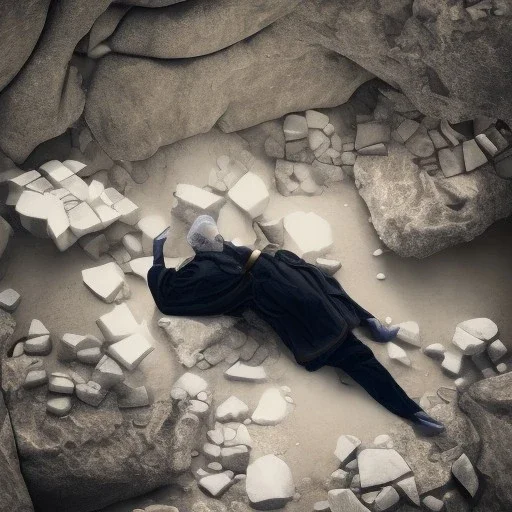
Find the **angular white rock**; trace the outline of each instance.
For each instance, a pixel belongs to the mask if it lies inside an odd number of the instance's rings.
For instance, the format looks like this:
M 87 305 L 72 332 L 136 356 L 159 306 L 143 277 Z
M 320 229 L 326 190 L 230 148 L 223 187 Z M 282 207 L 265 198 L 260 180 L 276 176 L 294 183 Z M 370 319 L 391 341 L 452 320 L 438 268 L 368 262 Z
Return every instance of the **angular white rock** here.
M 119 214 L 119 220 L 124 223 L 130 225 L 136 225 L 140 218 L 140 211 L 138 206 L 129 199 L 125 197 L 113 205 L 114 210 Z
M 18 292 L 11 288 L 8 288 L 0 292 L 0 308 L 8 312 L 14 312 L 20 304 L 21 300 L 21 296 Z
M 119 363 L 130 371 L 135 370 L 142 360 L 154 350 L 154 347 L 142 335 L 135 333 L 109 346 L 108 353 Z
M 204 489 L 214 497 L 219 497 L 231 484 L 232 480 L 229 475 L 224 472 L 220 473 L 214 474 L 200 478 L 198 482 L 199 487 Z
M 62 337 L 60 343 L 58 357 L 62 361 L 71 361 L 75 359 L 78 351 L 93 348 L 101 348 L 102 342 L 92 335 L 80 335 L 69 333 L 65 333 Z
M 16 211 L 19 215 L 22 226 L 33 235 L 42 238 L 48 238 L 47 227 L 48 215 L 52 208 L 53 203 L 50 198 L 50 194 L 44 195 L 28 190 L 24 190 L 16 204 Z
M 79 240 L 79 244 L 88 255 L 94 260 L 98 260 L 101 255 L 107 252 L 109 248 L 109 244 L 105 235 L 106 234 L 100 233 L 102 234 L 95 234 L 87 235 L 83 237 Z
M 252 172 L 248 172 L 242 176 L 232 188 L 228 191 L 228 197 L 252 218 L 256 218 L 262 214 L 268 205 L 270 198 L 269 193 L 262 179 Z
M 391 509 L 399 502 L 400 498 L 398 493 L 392 486 L 387 486 L 381 490 L 375 499 L 374 504 L 374 512 L 383 512 L 387 511 Z
M 283 218 L 279 218 L 268 221 L 257 222 L 259 226 L 270 243 L 274 243 L 278 245 L 282 245 L 284 241 L 284 225 Z
M 139 327 L 129 308 L 126 304 L 120 304 L 122 305 L 115 306 L 113 310 L 101 316 L 96 322 L 106 340 L 110 343 L 122 340 L 122 339 L 135 333 Z
M 107 390 L 124 381 L 124 374 L 122 368 L 113 359 L 106 355 L 104 355 L 95 368 L 91 377 L 91 380 L 96 383 L 105 390 Z
M 48 385 L 49 391 L 62 394 L 73 394 L 74 388 L 74 384 L 71 378 L 65 374 L 57 373 L 52 373 L 49 378 Z
M 60 251 L 64 251 L 67 249 L 77 241 L 77 237 L 70 228 L 70 221 L 63 202 L 53 195 L 49 194 L 47 197 L 49 200 L 49 206 L 47 222 L 47 233 L 53 240 L 55 244 Z
M 146 255 L 151 255 L 153 252 L 153 241 L 167 226 L 167 224 L 161 216 L 157 215 L 152 215 L 144 217 L 138 221 L 137 226 L 142 233 L 142 242 L 143 250 Z
M 443 359 L 446 351 L 446 348 L 440 343 L 436 343 L 429 345 L 423 349 L 423 353 L 428 356 L 437 359 Z
M 9 180 L 8 183 L 8 196 L 6 200 L 5 204 L 9 206 L 15 206 L 24 191 L 26 186 L 33 182 L 41 177 L 40 173 L 34 170 L 24 172 L 18 176 Z
M 272 454 L 268 454 L 258 458 L 247 467 L 246 490 L 251 506 L 255 508 L 275 509 L 284 507 L 286 503 L 292 499 L 295 492 L 295 487 L 291 471 L 287 464 L 281 459 Z
M 321 130 L 325 128 L 329 122 L 329 117 L 322 113 L 315 110 L 307 110 L 305 113 L 306 120 L 308 128 L 313 129 L 319 129 Z
M 332 231 L 329 223 L 323 218 L 312 212 L 307 213 L 301 211 L 297 211 L 284 217 L 284 242 L 285 248 L 295 253 L 309 262 L 313 262 L 317 258 L 326 254 L 333 245 Z
M 490 344 L 487 348 L 487 352 L 492 362 L 496 363 L 503 357 L 507 354 L 507 349 L 501 340 L 497 339 Z
M 85 285 L 98 297 L 106 303 L 112 303 L 122 289 L 125 282 L 124 277 L 124 273 L 116 263 L 112 262 L 102 265 L 82 270 L 82 278 Z
M 420 329 L 418 324 L 413 321 L 407 321 L 399 324 L 395 327 L 399 327 L 399 330 L 397 334 L 397 338 L 402 341 L 409 344 L 417 347 L 421 347 Z
M 96 214 L 100 220 L 103 228 L 106 228 L 121 218 L 121 214 L 115 209 L 111 207 L 104 204 L 94 205 L 93 209 Z
M 343 466 L 352 459 L 355 454 L 357 448 L 361 445 L 361 441 L 357 437 L 350 435 L 342 435 L 338 438 L 336 448 L 334 454 L 340 461 Z
M 440 512 L 443 510 L 444 506 L 444 502 L 430 495 L 423 498 L 422 503 L 427 510 L 431 512 Z
M 219 213 L 221 208 L 225 203 L 225 198 L 210 192 L 194 185 L 186 184 L 178 184 L 174 194 L 175 200 L 172 209 L 172 213 L 186 223 L 191 224 L 199 214 L 208 214 L 217 219 Z
M 208 387 L 208 383 L 201 377 L 190 372 L 185 372 L 173 385 L 173 389 L 182 389 L 187 393 L 189 397 L 196 397 L 200 393 L 206 391 Z
M 466 355 L 473 355 L 481 353 L 485 351 L 486 345 L 484 341 L 468 333 L 464 330 L 458 327 L 457 327 L 455 331 L 454 335 L 452 339 L 452 343 L 456 346 Z
M 443 370 L 444 369 L 449 373 L 454 376 L 459 376 L 462 369 L 463 353 L 457 352 L 445 351 L 442 366 Z
M 49 335 L 45 335 L 41 336 L 35 337 L 26 340 L 24 344 L 24 352 L 29 355 L 38 355 L 43 356 L 47 355 L 51 352 L 52 348 L 52 344 L 51 339 Z
M 267 379 L 267 375 L 264 366 L 252 366 L 246 365 L 238 361 L 232 366 L 223 373 L 227 378 L 231 380 L 235 380 L 255 382 L 262 382 Z
M 79 238 L 85 235 L 102 229 L 103 227 L 101 220 L 90 206 L 85 202 L 81 202 L 79 205 L 71 209 L 68 213 L 71 231 Z
M 351 489 L 334 489 L 329 491 L 328 492 L 328 500 L 331 512 L 369 512 L 369 509 L 362 504 L 357 498 Z
M 378 273 L 376 276 L 377 279 L 380 280 L 385 280 L 386 278 L 386 277 L 384 273 Z
M 86 182 L 76 175 L 72 174 L 71 176 L 61 181 L 59 185 L 67 190 L 77 198 L 82 201 L 87 201 L 89 194 L 89 188 Z
M 141 242 L 134 234 L 128 233 L 123 237 L 122 242 L 123 245 L 130 255 L 131 258 L 138 258 L 143 256 L 143 250 Z
M 457 327 L 478 338 L 484 341 L 490 341 L 498 332 L 498 328 L 496 324 L 491 320 L 487 318 L 477 318 L 473 319 L 467 320 L 458 324 Z
M 221 421 L 240 421 L 246 418 L 248 414 L 249 410 L 248 406 L 242 401 L 236 397 L 232 395 L 219 405 L 216 410 L 215 415 L 216 420 Z
M 61 163 L 70 170 L 75 174 L 78 175 L 88 166 L 86 164 L 75 160 L 66 160 Z
M 412 503 L 419 507 L 420 505 L 420 500 L 416 483 L 414 476 L 412 476 L 398 482 L 397 485 L 404 493 Z
M 411 366 L 411 362 L 404 349 L 395 344 L 391 342 L 387 342 L 387 350 L 389 358 L 398 361 L 407 366 Z
M 373 487 L 379 485 L 384 485 L 406 475 L 412 471 L 400 454 L 395 449 L 375 449 L 369 448 L 361 451 L 358 455 L 357 459 L 362 488 Z
M 276 425 L 282 421 L 287 415 L 287 403 L 278 388 L 269 388 L 262 395 L 255 410 L 252 415 L 251 418 L 254 423 L 261 425 Z
M 41 369 L 39 370 L 32 370 L 27 373 L 23 386 L 26 389 L 32 389 L 39 386 L 44 384 L 48 381 L 48 377 L 45 369 Z
M 39 171 L 56 187 L 62 186 L 61 183 L 64 180 L 74 175 L 73 171 L 72 171 L 66 166 L 58 160 L 53 160 L 47 162 L 39 167 Z
M 53 186 L 46 178 L 42 177 L 33 181 L 27 185 L 26 184 L 26 189 L 29 190 L 37 192 L 41 194 L 43 194 L 48 191 L 54 188 L 53 187 Z
M 479 481 L 473 466 L 466 454 L 462 454 L 452 465 L 452 472 L 454 476 L 464 487 L 468 491 L 473 498 L 476 494 L 479 487 Z

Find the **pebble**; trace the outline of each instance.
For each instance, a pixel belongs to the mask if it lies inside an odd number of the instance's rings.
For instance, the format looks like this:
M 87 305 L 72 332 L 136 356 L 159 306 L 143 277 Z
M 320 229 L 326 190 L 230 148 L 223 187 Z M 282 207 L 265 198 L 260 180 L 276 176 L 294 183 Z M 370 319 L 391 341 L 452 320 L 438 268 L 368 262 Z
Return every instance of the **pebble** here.
M 199 452 L 196 450 L 192 450 L 191 452 L 191 456 L 194 457 L 195 457 L 199 456 Z
M 48 399 L 47 404 L 47 411 L 59 417 L 64 416 L 70 412 L 72 406 L 72 402 L 70 397 L 64 396 L 66 397 L 57 397 Z
M 286 396 L 285 399 L 288 403 L 293 404 L 294 402 L 293 398 L 289 396 Z
M 12 354 L 12 356 L 13 358 L 18 357 L 24 354 L 24 342 L 18 342 L 14 347 Z
M 232 395 L 219 405 L 216 410 L 215 415 L 216 420 L 221 421 L 236 421 L 244 419 L 247 415 L 249 411 L 248 405 L 236 397 Z
M 388 317 L 385 318 L 385 322 L 387 325 L 391 325 L 392 323 L 392 318 L 388 316 Z
M 9 288 L 4 290 L 0 293 L 0 308 L 8 312 L 14 312 L 17 308 L 21 301 L 21 297 L 19 293 L 13 289 Z
M 404 349 L 395 344 L 391 342 L 387 342 L 387 349 L 388 355 L 390 359 L 398 361 L 406 366 L 410 366 L 411 362 Z
M 75 386 L 71 378 L 65 374 L 61 373 L 52 373 L 48 380 L 48 387 L 49 391 L 56 393 L 65 394 L 73 394 Z
M 446 370 L 450 374 L 454 376 L 459 376 L 462 369 L 463 354 L 458 352 L 453 352 L 445 351 L 444 356 L 442 364 L 442 368 Z
M 452 465 L 452 472 L 454 476 L 464 487 L 470 494 L 473 498 L 475 496 L 478 490 L 479 484 L 478 478 L 471 462 L 466 454 L 462 454 Z
M 52 348 L 52 343 L 51 339 L 49 335 L 45 335 L 32 338 L 26 340 L 24 344 L 24 352 L 29 355 L 38 355 L 43 356 L 47 355 L 51 352 Z
M 392 486 L 387 486 L 381 490 L 375 499 L 374 506 L 374 512 L 382 512 L 387 511 L 391 509 L 399 502 L 400 498 L 398 493 Z
M 428 511 L 433 512 L 441 512 L 441 511 L 444 507 L 444 502 L 430 495 L 423 498 L 422 502 L 424 506 Z
M 377 257 L 382 255 L 383 254 L 383 250 L 382 249 L 378 249 L 373 252 L 373 256 Z
M 505 363 L 501 363 L 497 365 L 496 368 L 499 373 L 504 373 L 508 371 L 508 365 Z
M 423 349 L 423 353 L 428 356 L 435 359 L 443 359 L 446 351 L 446 348 L 440 343 L 436 343 L 429 345 Z
M 283 397 L 280 390 L 277 388 L 270 388 L 263 392 L 258 404 L 251 417 L 253 422 L 260 425 L 276 425 L 282 421 L 287 415 L 287 402 Z
M 378 280 L 382 280 L 386 279 L 386 278 L 385 274 L 381 273 L 378 273 L 376 277 Z
M 26 389 L 31 389 L 39 386 L 44 384 L 48 381 L 48 377 L 45 369 L 40 370 L 32 370 L 27 373 L 23 386 Z
M 454 335 L 452 339 L 452 343 L 456 346 L 466 355 L 473 355 L 482 353 L 486 347 L 485 342 L 468 333 L 459 327 L 457 327 L 455 331 Z
M 342 435 L 338 438 L 336 448 L 334 454 L 340 461 L 342 465 L 346 464 L 355 454 L 357 448 L 361 445 L 361 441 L 357 437 L 350 435 Z
M 490 344 L 487 348 L 487 352 L 490 358 L 493 363 L 497 363 L 501 358 L 507 354 L 507 349 L 501 340 L 497 339 Z
M 220 471 L 224 468 L 222 466 L 219 462 L 211 462 L 206 466 L 210 469 L 216 471 Z

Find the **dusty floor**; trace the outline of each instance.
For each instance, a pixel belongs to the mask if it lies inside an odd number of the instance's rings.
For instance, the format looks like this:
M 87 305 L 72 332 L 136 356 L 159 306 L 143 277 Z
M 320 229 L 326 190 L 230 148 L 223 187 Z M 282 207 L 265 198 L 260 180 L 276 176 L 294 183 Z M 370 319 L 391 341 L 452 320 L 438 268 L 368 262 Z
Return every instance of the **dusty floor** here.
M 450 249 L 424 260 L 402 259 L 389 252 L 377 258 L 371 255 L 381 244 L 368 219 L 368 211 L 350 179 L 326 189 L 322 196 L 285 198 L 274 192 L 272 161 L 252 146 L 257 161 L 254 168 L 273 191 L 266 215 L 271 218 L 298 210 L 313 211 L 328 220 L 332 226 L 335 244 L 332 252 L 344 265 L 336 276 L 351 295 L 379 318 L 390 316 L 394 322 L 414 320 L 420 324 L 423 346 L 437 341 L 449 346 L 456 323 L 469 318 L 487 316 L 498 324 L 503 342 L 512 350 L 512 320 L 508 314 L 512 309 L 512 224 L 510 220 L 499 222 L 473 242 Z M 253 457 L 274 452 L 288 463 L 296 481 L 308 476 L 321 482 L 338 466 L 332 452 L 340 434 L 355 434 L 365 443 L 385 432 L 396 419 L 354 385 L 342 385 L 333 369 L 326 368 L 314 373 L 307 372 L 293 362 L 290 353 L 283 347 L 283 353 L 278 363 L 269 370 L 271 378 L 267 384 L 232 383 L 224 379 L 222 373 L 227 366 L 222 364 L 202 373 L 214 390 L 217 404 L 233 393 L 253 408 L 264 389 L 271 386 L 288 385 L 295 403 L 293 412 L 277 427 L 248 426 L 254 442 Z M 82 283 L 80 270 L 95 265 L 77 245 L 61 255 L 49 241 L 18 235 L 13 241 L 9 269 L 0 287 L 13 287 L 22 294 L 22 302 L 15 315 L 18 324 L 16 334 L 23 337 L 32 318 L 40 318 L 56 337 L 66 332 L 99 334 L 94 320 L 112 308 L 92 295 Z M 214 130 L 208 134 L 191 138 L 160 150 L 152 159 L 138 164 L 148 170 L 150 177 L 144 185 L 134 185 L 127 195 L 143 208 L 143 214 L 158 213 L 169 219 L 173 191 L 179 181 L 205 186 L 210 168 L 220 154 L 238 155 L 242 149 L 249 149 L 248 143 L 237 134 L 226 135 Z M 172 353 L 155 322 L 159 318 L 144 282 L 140 278 L 129 276 L 132 297 L 126 302 L 139 321 L 147 320 L 158 347 L 140 367 L 147 384 L 156 396 L 163 386 L 170 386 L 183 370 L 169 357 L 159 356 Z M 414 365 L 410 368 L 389 362 L 384 346 L 367 342 L 405 389 L 414 397 L 452 383 L 440 370 L 437 364 L 415 349 L 407 350 Z M 172 491 L 163 489 L 145 498 L 108 508 L 112 511 L 124 511 L 153 503 L 173 503 Z M 228 240 L 247 226 L 236 210 L 222 212 L 219 223 L 222 232 Z M 315 500 L 326 499 L 324 491 L 305 496 L 301 501 L 287 505 L 287 510 L 310 510 Z M 186 246 L 183 242 L 167 249 L 168 254 L 185 256 Z M 388 279 L 379 282 L 375 277 L 378 272 L 384 272 Z

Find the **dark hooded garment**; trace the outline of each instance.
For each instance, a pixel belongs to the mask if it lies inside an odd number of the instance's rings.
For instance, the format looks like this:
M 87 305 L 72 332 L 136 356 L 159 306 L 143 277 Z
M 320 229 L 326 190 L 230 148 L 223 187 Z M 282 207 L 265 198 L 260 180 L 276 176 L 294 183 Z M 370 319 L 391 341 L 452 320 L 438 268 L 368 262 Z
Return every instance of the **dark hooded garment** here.
M 271 326 L 294 355 L 296 361 L 310 370 L 315 369 L 315 360 L 325 359 L 326 355 L 335 351 L 346 338 L 350 331 L 372 315 L 353 301 L 334 278 L 290 251 L 280 249 L 274 255 L 263 252 L 248 273 L 243 270 L 252 250 L 243 246 L 238 247 L 229 242 L 224 242 L 222 251 L 199 251 L 193 259 L 178 270 L 160 265 L 153 266 L 148 273 L 148 284 L 158 309 L 165 315 L 194 316 L 217 315 L 241 316 L 245 309 L 250 308 Z

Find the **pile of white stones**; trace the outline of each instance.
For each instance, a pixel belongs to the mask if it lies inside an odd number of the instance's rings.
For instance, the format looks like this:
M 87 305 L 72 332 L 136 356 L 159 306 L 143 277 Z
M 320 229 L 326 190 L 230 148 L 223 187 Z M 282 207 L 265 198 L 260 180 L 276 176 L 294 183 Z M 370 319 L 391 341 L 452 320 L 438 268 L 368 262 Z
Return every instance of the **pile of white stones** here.
M 429 345 L 423 350 L 425 354 L 433 358 L 441 360 L 441 367 L 448 374 L 456 379 L 454 384 L 461 392 L 478 379 L 478 374 L 483 378 L 488 378 L 508 371 L 510 365 L 503 361 L 508 357 L 508 350 L 498 336 L 498 327 L 493 321 L 487 318 L 475 318 L 461 322 L 457 325 L 452 340 L 452 347 L 448 350 L 440 343 Z M 472 363 L 477 371 L 470 375 L 462 376 Z
M 323 190 L 322 185 L 343 180 L 344 172 L 351 173 L 355 161 L 354 146 L 352 142 L 344 144 L 331 123 L 328 116 L 315 110 L 307 110 L 304 115 L 292 114 L 285 117 L 283 127 L 284 138 L 277 139 L 270 135 L 265 142 L 265 151 L 268 156 L 276 158 L 275 175 L 277 189 L 283 196 L 298 195 L 316 195 L 321 194 Z
M 64 251 L 85 235 L 101 231 L 118 221 L 131 226 L 135 225 L 139 219 L 139 209 L 134 203 L 113 188 L 105 188 L 100 181 L 94 180 L 88 185 L 79 175 L 88 167 L 80 162 L 72 160 L 61 161 L 53 160 L 41 165 L 39 169 L 26 172 L 15 178 L 9 180 L 9 195 L 5 204 L 14 206 L 20 218 L 22 226 L 35 236 L 52 239 L 60 251 Z
M 140 334 L 140 328 L 127 306 L 124 303 L 98 319 L 97 323 L 103 335 L 104 341 L 90 334 L 84 335 L 67 333 L 62 336 L 57 346 L 57 358 L 62 367 L 72 363 L 82 363 L 84 372 L 87 366 L 94 366 L 89 379 L 85 379 L 75 370 L 62 370 L 50 372 L 45 368 L 46 361 L 42 360 L 28 371 L 23 385 L 25 389 L 33 389 L 48 384 L 47 411 L 57 416 L 65 416 L 71 411 L 73 394 L 84 403 L 97 408 L 111 390 L 116 393 L 118 406 L 122 408 L 140 407 L 149 405 L 149 397 L 145 386 L 132 387 L 125 383 L 126 372 L 133 372 L 145 357 L 153 351 L 153 347 L 148 341 L 145 335 Z M 41 321 L 34 319 L 31 323 L 26 339 L 17 343 L 14 347 L 12 357 L 19 357 L 23 355 L 43 357 L 50 355 L 53 345 L 51 334 Z

